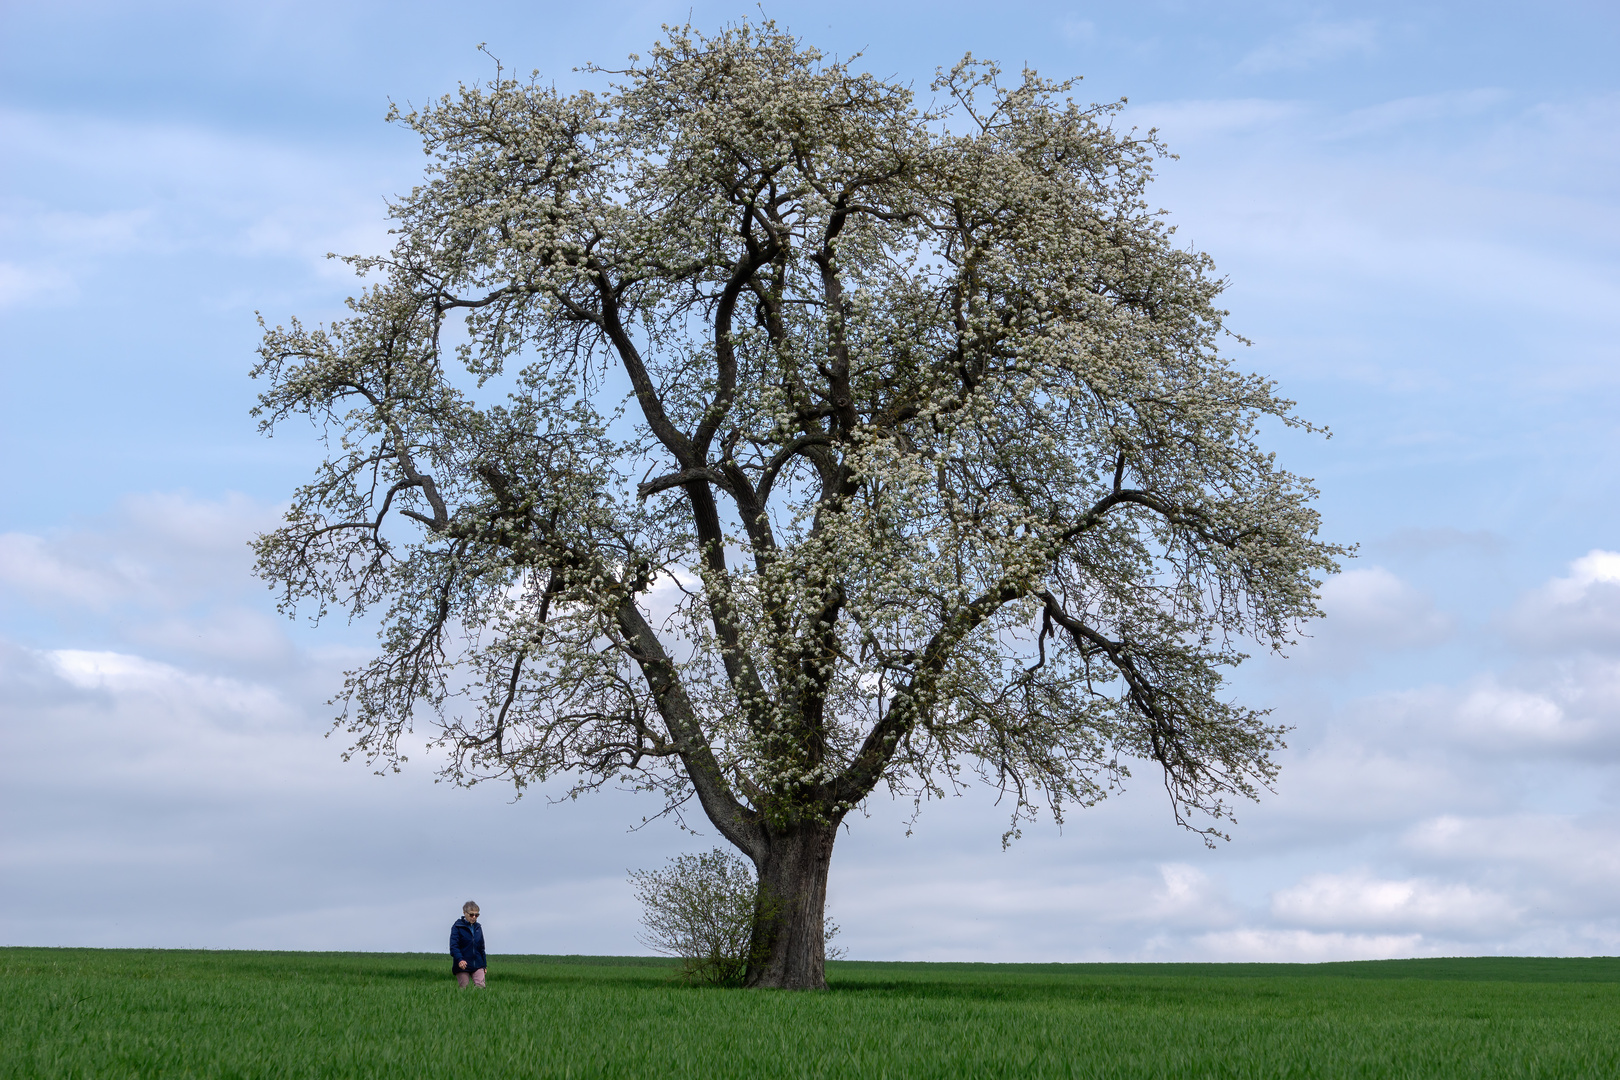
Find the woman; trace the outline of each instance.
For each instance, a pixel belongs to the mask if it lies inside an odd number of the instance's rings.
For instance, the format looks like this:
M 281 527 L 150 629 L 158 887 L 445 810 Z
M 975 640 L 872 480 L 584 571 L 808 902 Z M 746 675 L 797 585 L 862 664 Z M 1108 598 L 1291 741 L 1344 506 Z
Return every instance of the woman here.
M 452 959 L 452 969 L 459 987 L 466 988 L 470 983 L 478 989 L 486 986 L 486 961 L 485 946 L 482 928 L 478 923 L 479 909 L 475 902 L 469 901 L 463 905 L 463 916 L 453 924 L 450 936 L 450 951 Z

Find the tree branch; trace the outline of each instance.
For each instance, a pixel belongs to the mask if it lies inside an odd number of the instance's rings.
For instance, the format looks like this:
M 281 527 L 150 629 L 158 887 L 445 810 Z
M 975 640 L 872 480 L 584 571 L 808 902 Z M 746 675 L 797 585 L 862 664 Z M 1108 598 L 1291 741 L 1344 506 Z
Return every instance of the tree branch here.
M 756 814 L 737 801 L 728 786 L 673 662 L 631 597 L 626 599 L 616 610 L 616 622 L 646 680 L 674 742 L 687 775 L 708 817 L 727 839 L 760 863 L 766 851 L 764 832 Z

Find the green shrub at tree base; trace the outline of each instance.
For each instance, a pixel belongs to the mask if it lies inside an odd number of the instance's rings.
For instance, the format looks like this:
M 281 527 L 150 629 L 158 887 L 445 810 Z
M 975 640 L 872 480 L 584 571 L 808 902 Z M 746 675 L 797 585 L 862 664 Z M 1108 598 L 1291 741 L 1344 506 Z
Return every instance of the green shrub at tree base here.
M 679 958 L 685 981 L 713 985 L 740 985 L 747 966 L 759 889 L 755 873 L 744 859 L 718 848 L 708 853 L 673 857 L 663 869 L 631 872 L 630 881 L 643 910 L 641 943 L 659 953 Z
M 641 944 L 659 953 L 680 959 L 683 978 L 689 983 L 720 986 L 742 985 L 750 961 L 762 959 L 751 951 L 758 941 L 756 925 L 774 922 L 779 904 L 761 890 L 753 866 L 735 853 L 717 847 L 709 852 L 672 857 L 662 869 L 630 872 L 630 881 L 643 910 Z M 839 959 L 844 953 L 829 946 L 839 929 L 835 922 L 824 919 L 823 936 L 827 959 Z

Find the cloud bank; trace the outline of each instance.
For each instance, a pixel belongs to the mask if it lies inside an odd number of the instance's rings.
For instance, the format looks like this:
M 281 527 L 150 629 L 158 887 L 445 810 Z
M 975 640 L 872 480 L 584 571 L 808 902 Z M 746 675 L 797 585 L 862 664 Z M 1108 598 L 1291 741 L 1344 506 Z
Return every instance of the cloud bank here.
M 436 949 L 438 925 L 469 894 L 497 916 L 502 950 L 634 953 L 635 915 L 623 872 L 717 842 L 659 823 L 631 832 L 653 808 L 622 792 L 557 806 L 486 785 L 469 791 L 434 783 L 430 758 L 384 778 L 341 760 L 324 699 L 367 645 L 364 629 L 313 634 L 275 618 L 246 575 L 246 538 L 275 518 L 275 509 L 238 496 L 212 502 L 169 494 L 129 499 L 106 518 L 70 532 L 0 535 L 0 587 L 11 610 L 32 612 L 0 647 L 0 720 L 6 745 L 0 903 L 10 944 Z M 831 909 L 856 957 L 925 959 L 1319 959 L 1491 952 L 1595 952 L 1620 940 L 1611 900 L 1620 883 L 1620 818 L 1597 793 L 1614 783 L 1620 751 L 1620 660 L 1607 635 L 1618 554 L 1598 550 L 1572 560 L 1566 572 L 1506 601 L 1502 625 L 1536 640 L 1538 653 L 1516 670 L 1351 699 L 1328 717 L 1278 710 L 1296 729 L 1278 794 L 1240 816 L 1237 842 L 1211 853 L 1173 827 L 1146 771 L 1133 791 L 1000 851 L 1001 812 L 981 790 L 926 807 L 908 839 L 909 806 L 876 799 L 839 840 Z M 1359 669 L 1383 651 L 1435 648 L 1459 633 L 1499 634 L 1494 625 L 1466 629 L 1391 569 L 1372 565 L 1338 577 L 1323 595 L 1328 615 L 1305 663 Z M 111 636 L 98 648 L 37 648 L 16 640 L 18 631 L 72 625 L 78 611 Z M 1534 793 L 1548 771 L 1576 778 L 1554 806 Z

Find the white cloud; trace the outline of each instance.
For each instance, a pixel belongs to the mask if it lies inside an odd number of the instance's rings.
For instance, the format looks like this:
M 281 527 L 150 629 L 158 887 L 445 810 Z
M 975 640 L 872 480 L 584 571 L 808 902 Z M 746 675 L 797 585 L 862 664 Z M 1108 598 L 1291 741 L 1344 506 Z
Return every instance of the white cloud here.
M 152 493 L 125 497 L 110 515 L 77 528 L 52 531 L 42 535 L 15 532 L 0 534 L 0 588 L 49 608 L 67 604 L 102 613 L 125 603 L 172 610 L 205 598 L 218 602 L 222 586 L 231 592 L 260 591 L 251 574 L 250 538 L 278 522 L 278 509 L 234 493 L 213 501 L 175 493 Z
M 0 214 L 0 237 L 14 260 L 0 265 L 0 307 L 55 305 L 101 288 L 116 296 L 126 292 L 131 260 L 139 260 L 143 273 L 155 258 L 181 254 L 217 267 L 220 259 L 291 259 L 317 278 L 351 277 L 349 270 L 324 260 L 326 251 L 376 252 L 389 246 L 379 196 L 409 186 L 410 157 L 402 144 L 398 156 L 368 157 L 356 148 L 315 153 L 303 146 L 194 126 L 121 120 L 0 107 L 0 139 L 23 182 Z
M 220 677 L 191 674 L 173 666 L 124 653 L 80 650 L 54 650 L 46 658 L 64 680 L 77 689 L 107 691 L 126 698 L 136 695 L 155 697 L 175 714 L 196 709 L 215 716 L 229 716 L 233 721 L 266 722 L 292 718 L 294 714 L 271 688 Z
M 1615 156 L 1610 137 L 1620 98 L 1584 99 L 1551 107 L 1490 105 L 1486 93 L 1398 100 L 1370 106 L 1355 118 L 1309 103 L 1252 98 L 1134 103 L 1125 111 L 1128 123 L 1159 126 L 1182 161 L 1162 167 L 1154 198 L 1175 209 L 1184 236 L 1215 255 L 1241 295 L 1247 333 L 1269 315 L 1271 338 L 1261 338 L 1273 373 L 1327 383 L 1322 392 L 1362 381 L 1428 397 L 1497 385 L 1477 363 L 1488 360 L 1516 375 L 1508 385 L 1589 388 L 1614 381 L 1612 312 L 1620 309 L 1620 283 L 1611 254 L 1620 224 L 1606 194 L 1614 188 Z M 1535 311 L 1551 318 L 1525 346 L 1478 351 L 1468 373 L 1412 353 L 1411 333 L 1435 329 L 1432 319 L 1414 320 L 1394 297 L 1429 312 L 1451 311 L 1458 333 L 1484 313 L 1508 335 Z M 1463 449 L 1485 450 L 1454 441 L 1462 424 L 1457 405 L 1382 430 L 1427 434 Z M 1377 125 L 1413 121 L 1452 110 L 1445 138 L 1390 139 Z M 1369 326 L 1359 303 L 1376 299 L 1376 309 L 1396 318 Z M 1312 311 L 1311 322 L 1284 339 L 1293 312 Z
M 1162 880 L 1162 887 L 1155 891 L 1152 911 L 1155 917 L 1160 918 L 1172 913 L 1180 915 L 1195 911 L 1205 911 L 1219 889 L 1208 873 L 1184 863 L 1168 863 L 1158 867 Z
M 912 873 L 889 875 L 886 867 L 864 866 L 861 876 L 866 885 L 855 905 L 895 906 L 896 901 L 913 911 L 920 896 L 932 895 L 941 914 L 951 909 L 960 920 L 982 919 L 990 912 L 1023 919 L 1047 918 L 1071 922 L 1077 918 L 1102 924 L 1208 925 L 1211 920 L 1224 921 L 1221 910 L 1228 906 L 1219 882 L 1208 873 L 1185 863 L 1166 863 L 1150 868 L 1119 868 L 1102 879 L 1086 876 L 1052 875 L 1041 881 L 1025 875 L 1021 860 L 1001 859 L 1009 873 L 977 880 L 960 865 L 947 865 L 920 879 Z
M 52 209 L 40 201 L 12 202 L 0 217 L 0 229 L 9 234 L 30 236 L 47 247 L 76 249 L 86 253 L 119 254 L 137 251 L 151 241 L 147 231 L 155 218 L 152 209 L 116 210 L 94 212 Z
M 1482 927 L 1474 934 L 1457 933 L 1456 939 L 1479 951 L 1516 954 L 1608 955 L 1620 948 L 1620 915 L 1613 899 L 1620 886 L 1620 824 L 1612 812 L 1573 814 L 1524 811 L 1497 815 L 1442 815 L 1416 823 L 1401 836 L 1398 849 L 1413 866 L 1425 866 L 1430 874 L 1478 881 L 1517 910 L 1512 923 L 1496 928 Z
M 1346 571 L 1324 583 L 1321 603 L 1330 625 L 1338 628 L 1336 632 L 1372 648 L 1411 648 L 1435 644 L 1445 639 L 1452 631 L 1452 619 L 1436 610 L 1431 598 L 1384 568 L 1377 566 Z
M 1372 20 L 1361 19 L 1335 22 L 1313 22 L 1274 37 L 1245 55 L 1237 66 L 1240 71 L 1255 73 L 1302 70 L 1324 63 L 1355 55 L 1371 55 L 1376 51 L 1378 40 L 1377 26 Z
M 0 583 L 9 588 L 41 599 L 65 601 L 95 609 L 101 609 L 138 591 L 141 583 L 134 579 L 128 567 L 106 562 L 96 565 L 85 565 L 63 555 L 42 537 L 23 533 L 0 533 Z
M 1085 835 L 1063 836 L 1034 831 L 1005 852 L 996 842 L 995 807 L 982 794 L 929 807 L 916 833 L 906 838 L 891 807 L 879 806 L 841 839 L 830 886 L 830 910 L 854 956 L 975 961 L 1103 960 L 1181 956 L 1188 935 L 1235 926 L 1241 915 L 1217 866 L 1184 858 L 1151 861 L 1151 853 L 1205 854 L 1196 839 L 1179 835 L 1160 806 L 1143 801 L 1132 813 L 1107 813 L 1109 825 L 1092 818 L 1084 832 L 1103 842 L 1110 832 L 1128 850 L 1115 854 L 1088 844 Z
M 542 792 L 514 807 L 508 791 L 435 786 L 427 768 L 381 779 L 339 758 L 340 743 L 322 739 L 326 711 L 302 682 L 334 686 L 335 670 L 324 668 L 312 679 L 277 673 L 277 682 L 226 677 L 124 652 L 85 649 L 31 650 L 0 642 L 0 818 L 0 918 L 9 944 L 393 948 L 432 949 L 469 892 L 503 917 L 501 947 L 515 951 L 632 952 L 637 948 L 622 867 L 655 862 L 652 850 L 670 846 L 670 832 L 623 833 L 636 801 L 625 795 L 549 807 Z
M 1381 566 L 1348 570 L 1328 580 L 1322 587 L 1320 605 L 1326 617 L 1309 625 L 1291 655 L 1306 668 L 1356 665 L 1372 653 L 1416 650 L 1440 644 L 1450 637 L 1455 626 L 1451 617 L 1435 608 L 1433 599 Z
M 1620 664 L 1599 658 L 1522 667 L 1512 679 L 1497 675 L 1477 675 L 1458 685 L 1434 686 L 1362 698 L 1348 713 L 1361 724 L 1357 742 L 1381 741 L 1392 750 L 1404 746 L 1401 757 L 1430 757 L 1439 751 L 1449 755 L 1441 767 L 1455 774 L 1464 754 L 1474 761 L 1500 760 L 1505 769 L 1520 761 L 1561 759 L 1575 761 L 1610 760 L 1620 748 Z
M 71 726 L 77 740 L 94 732 L 103 745 L 125 747 L 143 758 L 164 757 L 174 769 L 195 777 L 196 784 L 211 785 L 225 778 L 233 786 L 248 782 L 284 786 L 290 777 L 274 769 L 281 757 L 260 736 L 282 730 L 306 734 L 313 728 L 305 714 L 273 686 L 216 675 L 196 673 L 134 655 L 109 651 L 57 650 L 44 654 L 43 660 L 71 689 L 92 692 L 85 700 L 95 702 Z M 219 770 L 221 760 L 255 759 L 253 770 Z M 121 773 L 129 759 L 117 757 L 102 764 Z
M 1513 744 L 1567 744 L 1585 741 L 1594 733 L 1591 726 L 1572 722 L 1562 707 L 1544 694 L 1498 685 L 1488 680 L 1466 693 L 1455 706 L 1455 721 L 1459 737 L 1506 741 Z
M 1272 962 L 1313 963 L 1355 960 L 1401 958 L 1428 954 L 1420 934 L 1352 934 L 1340 932 L 1247 928 L 1214 932 L 1195 937 L 1192 942 L 1200 958 L 1221 962 Z
M 1159 129 L 1166 140 L 1174 146 L 1190 140 L 1216 139 L 1238 133 L 1270 130 L 1306 116 L 1309 109 L 1298 103 L 1257 98 L 1253 99 L 1222 99 L 1145 103 L 1132 106 L 1129 112 L 1130 120 L 1137 125 Z
M 1596 584 L 1620 585 L 1620 553 L 1595 549 L 1571 563 L 1568 577 L 1554 580 L 1548 587 L 1559 599 L 1567 601 L 1581 598 L 1588 587 Z
M 184 655 L 238 665 L 287 665 L 293 658 L 293 646 L 288 636 L 288 621 L 266 612 L 242 607 L 222 607 L 199 616 L 187 617 L 178 615 L 132 622 L 125 631 L 131 642 L 172 655 Z
M 1620 553 L 1596 548 L 1569 564 L 1569 574 L 1552 580 L 1525 595 L 1503 621 L 1503 629 L 1512 641 L 1543 650 L 1612 652 L 1620 649 Z
M 1376 878 L 1363 870 L 1340 874 L 1317 874 L 1272 895 L 1271 913 L 1286 923 L 1342 931 L 1388 930 L 1450 935 L 1460 933 L 1475 935 L 1507 927 L 1519 911 L 1502 896 L 1461 883 L 1418 879 L 1393 880 Z
M 1585 815 L 1522 812 L 1485 816 L 1446 814 L 1420 821 L 1404 832 L 1401 843 L 1408 852 L 1450 866 L 1485 866 L 1541 894 L 1544 902 L 1588 904 L 1588 913 L 1613 915 L 1612 897 L 1620 887 L 1620 822 L 1611 815 Z
M 1503 103 L 1509 96 L 1504 90 L 1491 88 L 1476 89 L 1402 98 L 1350 111 L 1330 129 L 1333 135 L 1350 137 L 1382 133 L 1406 126 L 1480 115 Z
M 1508 172 L 1533 167 L 1543 179 L 1554 179 L 1574 190 L 1597 195 L 1612 194 L 1615 169 L 1620 165 L 1620 147 L 1614 139 L 1592 138 L 1593 132 L 1612 131 L 1620 124 L 1620 92 L 1612 91 L 1604 94 L 1572 99 L 1543 101 L 1527 109 L 1515 125 L 1498 133 L 1489 146 L 1493 156 L 1485 163 L 1487 168 Z M 1612 243 L 1618 223 L 1612 210 L 1593 214 L 1587 219 L 1588 235 L 1599 243 Z M 1555 147 L 1562 152 L 1546 154 L 1541 161 L 1541 151 Z M 1538 155 L 1534 162 L 1526 161 L 1526 155 Z
M 1410 729 L 1403 716 L 1360 702 L 1322 726 L 1320 735 L 1295 733 L 1289 737 L 1302 749 L 1287 754 L 1277 787 L 1278 796 L 1242 812 L 1242 831 L 1261 830 L 1298 847 L 1343 840 L 1407 822 L 1420 815 L 1458 806 L 1474 811 L 1495 808 L 1502 797 L 1494 787 L 1478 785 L 1452 761 L 1439 758 L 1434 751 L 1434 741 Z
M 47 306 L 71 302 L 78 295 L 72 276 L 60 268 L 48 265 L 24 265 L 8 262 L 0 262 L 0 308 L 34 305 Z
M 1097 28 L 1094 22 L 1090 20 L 1068 17 L 1061 21 L 1059 29 L 1063 37 L 1070 42 L 1080 44 L 1088 44 L 1095 40 L 1097 33 Z
M 279 523 L 281 513 L 275 506 L 235 493 L 229 493 L 218 499 L 199 499 L 183 493 L 155 492 L 130 496 L 121 501 L 118 512 L 143 538 L 161 545 L 167 550 L 177 549 L 190 559 L 201 555 L 213 559 L 225 554 L 240 555 L 246 551 L 246 541 L 257 531 Z
M 1502 555 L 1509 548 L 1506 539 L 1498 533 L 1486 530 L 1463 530 L 1447 527 L 1432 528 L 1407 528 L 1399 530 L 1375 543 L 1379 547 L 1404 556 L 1430 556 L 1448 552 L 1462 553 L 1488 557 Z

